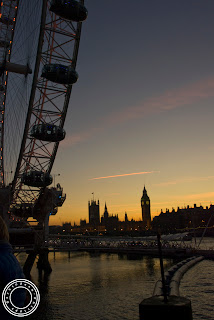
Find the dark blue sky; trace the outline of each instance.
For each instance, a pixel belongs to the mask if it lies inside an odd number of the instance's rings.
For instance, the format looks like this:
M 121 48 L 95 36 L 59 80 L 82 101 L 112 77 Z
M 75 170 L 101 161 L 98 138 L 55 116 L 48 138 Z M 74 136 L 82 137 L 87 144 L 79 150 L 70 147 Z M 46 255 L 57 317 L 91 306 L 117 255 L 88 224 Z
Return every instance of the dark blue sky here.
M 210 0 L 179 0 L 175 1 L 143 0 L 122 1 L 118 0 L 86 0 L 85 5 L 88 9 L 88 18 L 83 24 L 77 67 L 79 79 L 73 90 L 65 128 L 67 132 L 66 140 L 61 144 L 54 169 L 61 174 L 60 179 L 68 196 L 61 213 L 61 220 L 77 220 L 87 217 L 87 203 L 93 191 L 101 203 L 101 215 L 106 200 L 110 212 L 117 213 L 122 219 L 126 210 L 129 217 L 140 218 L 140 196 L 145 182 L 151 201 L 153 215 L 159 213 L 160 209 L 180 205 L 198 203 L 209 204 L 214 195 L 212 186 L 214 149 L 213 136 L 214 58 L 214 2 Z M 88 180 L 97 177 L 142 172 L 154 173 L 95 180 Z M 58 214 L 54 219 L 59 219 Z

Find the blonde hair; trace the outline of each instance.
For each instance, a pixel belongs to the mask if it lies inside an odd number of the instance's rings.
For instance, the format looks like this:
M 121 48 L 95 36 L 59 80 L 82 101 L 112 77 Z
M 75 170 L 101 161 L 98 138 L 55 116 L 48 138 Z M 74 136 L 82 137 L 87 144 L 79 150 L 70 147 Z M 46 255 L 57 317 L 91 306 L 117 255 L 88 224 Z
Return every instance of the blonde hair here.
M 9 241 L 9 234 L 7 226 L 5 222 L 1 216 L 0 217 L 0 240 L 5 240 Z

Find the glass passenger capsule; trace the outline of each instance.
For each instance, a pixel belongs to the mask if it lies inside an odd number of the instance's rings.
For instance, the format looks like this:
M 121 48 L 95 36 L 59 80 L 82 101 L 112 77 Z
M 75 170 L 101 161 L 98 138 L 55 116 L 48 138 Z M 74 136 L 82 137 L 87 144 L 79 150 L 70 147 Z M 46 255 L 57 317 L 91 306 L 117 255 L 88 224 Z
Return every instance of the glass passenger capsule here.
M 50 11 L 54 12 L 54 13 L 62 18 L 73 21 L 78 22 L 84 21 L 87 17 L 88 13 L 87 9 L 81 4 L 77 1 L 73 0 L 52 0 L 51 2 Z
M 63 204 L 66 198 L 66 194 L 63 194 L 61 190 L 61 193 L 59 190 L 56 195 L 56 197 L 54 201 L 54 205 L 57 207 L 61 207 Z
M 45 187 L 51 184 L 53 180 L 52 176 L 48 173 L 47 173 L 40 171 L 34 171 L 32 170 L 28 172 L 23 174 L 21 180 L 25 185 L 33 187 Z
M 31 137 L 44 141 L 57 142 L 63 140 L 65 137 L 65 130 L 62 128 L 58 126 L 51 124 L 43 123 L 41 124 L 37 124 L 32 127 L 31 132 Z
M 47 64 L 43 66 L 41 77 L 43 77 L 50 81 L 55 82 L 61 84 L 75 84 L 78 79 L 78 74 L 71 66 L 67 66 L 59 64 Z
M 18 205 L 11 210 L 14 215 L 20 217 L 28 217 L 32 215 L 32 209 L 33 211 L 32 205 L 31 205 L 27 203 L 22 203 L 24 204 Z

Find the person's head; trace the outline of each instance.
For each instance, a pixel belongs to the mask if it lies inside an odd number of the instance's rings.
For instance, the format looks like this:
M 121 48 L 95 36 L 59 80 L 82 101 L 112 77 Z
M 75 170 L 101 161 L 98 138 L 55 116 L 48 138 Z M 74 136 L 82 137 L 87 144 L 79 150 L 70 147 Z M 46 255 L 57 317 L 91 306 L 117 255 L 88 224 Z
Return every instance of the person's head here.
M 9 234 L 7 226 L 5 222 L 0 215 L 0 240 L 4 240 L 9 241 Z

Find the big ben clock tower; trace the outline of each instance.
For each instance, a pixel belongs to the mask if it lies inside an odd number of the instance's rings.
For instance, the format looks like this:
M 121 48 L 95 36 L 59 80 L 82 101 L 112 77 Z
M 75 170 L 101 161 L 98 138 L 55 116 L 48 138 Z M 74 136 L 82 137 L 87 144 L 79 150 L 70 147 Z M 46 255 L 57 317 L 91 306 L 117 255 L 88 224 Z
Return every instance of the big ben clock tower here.
M 151 221 L 150 204 L 150 199 L 147 194 L 147 192 L 144 185 L 143 194 L 141 198 L 142 217 L 143 223 L 144 221 L 145 227 L 146 229 L 150 229 L 151 225 Z

